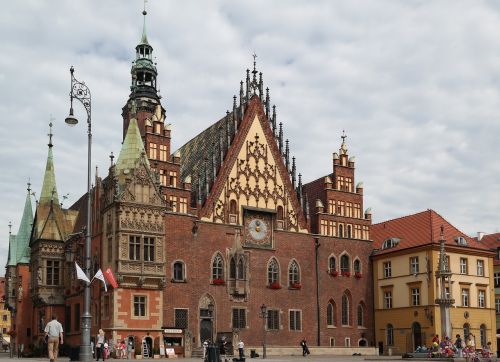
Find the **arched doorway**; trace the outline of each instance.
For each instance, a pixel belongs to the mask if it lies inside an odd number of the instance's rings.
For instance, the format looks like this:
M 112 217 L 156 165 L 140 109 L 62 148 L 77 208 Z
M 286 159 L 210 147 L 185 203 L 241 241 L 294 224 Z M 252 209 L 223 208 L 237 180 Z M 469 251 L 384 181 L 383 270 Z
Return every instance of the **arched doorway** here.
M 363 338 L 358 341 L 358 346 L 361 347 L 366 347 L 367 345 L 367 340 Z
M 412 331 L 413 351 L 415 351 L 418 346 L 422 346 L 422 338 L 421 327 L 419 323 L 418 322 L 414 322 L 411 327 Z
M 208 295 L 204 295 L 199 302 L 199 341 L 198 345 L 202 346 L 203 342 L 208 340 L 213 341 L 215 329 L 215 307 L 214 302 L 212 297 Z
M 147 353 L 147 357 L 153 358 L 153 351 L 152 353 L 153 345 L 153 340 L 150 336 L 146 336 L 144 339 L 144 340 L 146 344 L 148 349 Z

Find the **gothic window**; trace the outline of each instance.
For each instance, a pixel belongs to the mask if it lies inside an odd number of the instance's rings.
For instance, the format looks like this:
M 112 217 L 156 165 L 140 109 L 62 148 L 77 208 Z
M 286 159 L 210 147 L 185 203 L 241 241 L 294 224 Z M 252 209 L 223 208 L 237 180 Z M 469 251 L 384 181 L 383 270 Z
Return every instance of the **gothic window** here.
M 151 237 L 144 237 L 144 261 L 154 261 L 155 247 L 155 239 Z
M 284 219 L 284 215 L 283 208 L 282 206 L 278 206 L 277 211 L 277 220 L 282 220 Z
M 327 326 L 331 327 L 336 325 L 336 308 L 335 303 L 334 301 L 330 301 L 327 306 Z
M 349 298 L 345 292 L 342 297 L 342 325 L 350 325 L 350 307 Z
M 141 296 L 135 295 L 133 301 L 133 316 L 136 317 L 145 317 L 146 315 L 146 300 L 147 302 L 146 296 Z
M 245 267 L 243 257 L 239 258 L 237 266 L 237 279 L 241 280 L 245 280 Z
M 356 259 L 353 264 L 353 268 L 355 273 L 361 273 L 361 263 L 359 259 Z
M 51 260 L 47 260 L 46 263 L 47 267 L 46 268 L 46 284 L 49 285 L 59 285 L 60 281 L 60 263 L 59 261 Z
M 337 271 L 336 270 L 336 260 L 335 256 L 331 256 L 330 255 L 328 264 L 329 266 L 329 272 Z
M 269 263 L 268 266 L 268 285 L 274 284 L 275 283 L 279 283 L 279 267 L 278 263 L 276 259 L 272 258 Z
M 346 254 L 345 254 L 341 256 L 340 261 L 340 265 L 341 273 L 351 272 L 350 271 L 350 263 L 349 256 Z
M 236 263 L 234 257 L 231 257 L 230 262 L 230 278 L 232 279 L 236 279 Z
M 129 237 L 129 259 L 132 260 L 140 260 L 140 237 L 131 235 Z
M 357 325 L 360 326 L 364 326 L 364 309 L 362 304 L 360 303 L 357 308 Z
M 297 262 L 294 260 L 293 260 L 290 265 L 289 270 L 289 285 L 292 286 L 295 284 L 300 284 L 300 277 L 299 268 Z
M 343 236 L 344 238 L 344 226 L 343 224 L 339 224 L 338 227 L 338 237 L 342 238 Z
M 352 227 L 351 225 L 347 225 L 346 228 L 346 233 L 345 237 L 347 238 L 351 238 L 352 236 Z
M 212 268 L 212 279 L 215 280 L 215 279 L 222 280 L 224 279 L 224 274 L 223 272 L 224 268 L 224 264 L 222 256 L 219 254 L 217 254 L 214 259 L 213 261 Z
M 180 261 L 176 261 L 173 265 L 173 280 L 176 281 L 184 281 L 185 278 L 184 277 L 185 273 L 184 268 L 184 263 Z

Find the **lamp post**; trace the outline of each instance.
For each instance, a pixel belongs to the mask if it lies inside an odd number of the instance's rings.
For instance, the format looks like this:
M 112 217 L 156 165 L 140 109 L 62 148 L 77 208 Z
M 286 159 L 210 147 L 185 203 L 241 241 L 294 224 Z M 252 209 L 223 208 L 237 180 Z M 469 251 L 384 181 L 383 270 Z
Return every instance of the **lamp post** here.
M 215 308 L 214 304 L 211 302 L 209 302 L 208 307 L 209 315 L 211 319 L 210 335 L 211 345 L 214 345 L 213 331 L 214 329 L 214 313 L 213 313 Z
M 266 322 L 268 313 L 267 308 L 268 307 L 264 304 L 262 304 L 261 308 L 260 306 L 261 312 L 261 317 L 263 320 L 263 338 L 262 342 L 263 350 L 263 354 L 262 358 L 265 359 L 266 359 Z
M 90 280 L 90 271 L 91 221 L 91 199 L 90 195 L 91 181 L 91 145 L 92 141 L 91 122 L 91 94 L 89 89 L 84 82 L 77 81 L 74 76 L 74 68 L 70 67 L 71 79 L 70 104 L 71 104 L 69 116 L 64 120 L 68 125 L 73 126 L 77 124 L 78 120 L 74 117 L 73 110 L 73 99 L 76 99 L 82 103 L 87 112 L 88 155 L 87 166 L 87 220 L 85 234 L 85 249 L 84 257 L 85 259 L 84 268 L 85 273 Z M 92 360 L 92 355 L 90 341 L 90 336 L 91 316 L 89 311 L 90 305 L 90 284 L 86 283 L 84 289 L 83 313 L 81 318 L 82 324 L 82 330 L 80 352 L 80 361 L 88 362 Z

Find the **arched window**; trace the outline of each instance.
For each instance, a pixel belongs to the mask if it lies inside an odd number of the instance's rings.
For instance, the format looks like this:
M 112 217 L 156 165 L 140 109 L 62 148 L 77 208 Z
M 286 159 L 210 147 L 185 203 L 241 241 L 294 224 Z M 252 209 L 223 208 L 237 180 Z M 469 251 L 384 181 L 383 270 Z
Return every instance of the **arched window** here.
M 343 224 L 339 224 L 338 227 L 338 237 L 342 238 L 343 236 L 344 238 L 344 231 L 343 233 L 344 227 L 343 229 Z
M 179 261 L 176 261 L 173 266 L 173 280 L 176 281 L 184 281 L 184 266 L 183 262 Z
M 335 326 L 336 324 L 336 308 L 335 303 L 334 301 L 330 301 L 327 306 L 327 326 Z
M 272 258 L 269 263 L 268 266 L 268 284 L 270 285 L 275 283 L 279 283 L 279 267 L 278 263 L 276 259 Z
M 236 263 L 234 257 L 231 257 L 230 262 L 230 278 L 232 279 L 236 279 Z
M 479 347 L 485 347 L 487 346 L 486 335 L 486 326 L 483 324 L 481 324 L 480 327 L 480 340 L 481 346 Z
M 352 232 L 352 227 L 351 225 L 347 225 L 346 228 L 346 236 L 347 238 L 351 238 Z
M 336 258 L 334 256 L 330 256 L 329 259 L 329 263 L 328 261 L 329 267 L 329 272 L 336 271 Z
M 291 286 L 294 284 L 300 284 L 300 280 L 299 269 L 298 265 L 295 260 L 290 264 L 289 271 L 289 285 Z
M 356 259 L 353 264 L 353 268 L 355 273 L 361 273 L 361 263 L 359 259 Z
M 212 279 L 224 280 L 224 264 L 222 256 L 219 254 L 217 254 L 214 259 L 213 261 L 212 268 Z
M 283 220 L 284 215 L 283 208 L 282 206 L 278 206 L 277 209 L 277 220 Z
M 237 279 L 242 280 L 246 279 L 245 278 L 245 269 L 243 257 L 238 260 L 237 269 Z
M 349 256 L 346 254 L 345 254 L 341 256 L 340 263 L 341 272 L 350 272 L 350 265 Z
M 386 341 L 388 346 L 393 346 L 394 344 L 394 329 L 392 324 L 388 324 L 386 328 L 386 337 L 387 341 Z
M 349 325 L 350 317 L 350 311 L 349 298 L 345 292 L 342 297 L 342 325 Z
M 364 326 L 364 309 L 362 304 L 360 303 L 357 308 L 357 325 L 360 326 Z
M 470 325 L 467 323 L 466 322 L 463 326 L 463 332 L 464 340 L 468 338 L 470 333 Z
M 237 204 L 235 200 L 230 200 L 230 205 L 229 210 L 230 208 L 230 214 L 237 214 Z

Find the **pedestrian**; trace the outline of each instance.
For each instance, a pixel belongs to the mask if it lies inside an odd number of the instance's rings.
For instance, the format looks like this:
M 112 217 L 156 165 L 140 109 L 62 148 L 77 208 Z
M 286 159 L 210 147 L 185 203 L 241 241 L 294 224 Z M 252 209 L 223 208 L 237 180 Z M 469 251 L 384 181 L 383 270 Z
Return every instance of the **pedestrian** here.
M 239 357 L 241 360 L 244 356 L 244 342 L 240 339 L 238 343 Z
M 203 343 L 203 359 L 205 360 L 207 355 L 208 341 L 209 340 L 205 340 Z
M 433 337 L 432 342 L 432 343 L 436 343 L 435 342 L 439 345 L 440 344 L 439 335 L 437 334 Z
M 97 336 L 96 353 L 96 361 L 99 361 L 100 356 L 104 362 L 104 350 L 105 334 L 103 330 L 99 328 L 99 332 Z
M 50 362 L 55 362 L 58 356 L 59 344 L 63 344 L 63 328 L 60 322 L 57 321 L 57 317 L 53 314 L 52 319 L 49 323 L 48 322 L 45 328 L 45 335 L 48 341 L 48 353 Z
M 134 348 L 133 343 L 133 339 L 131 339 L 129 338 L 127 345 L 127 357 L 129 360 L 132 359 L 132 351 Z
M 221 341 L 220 346 L 220 356 L 223 361 L 226 362 L 226 348 L 227 342 L 224 337 Z
M 455 347 L 457 351 L 458 357 L 461 358 L 463 357 L 463 342 L 460 336 L 460 334 L 457 334 L 456 337 L 455 343 Z
M 302 348 L 302 352 L 303 356 L 309 355 L 310 353 L 310 352 L 307 345 L 306 339 L 304 338 L 300 343 L 300 344 Z
M 127 349 L 126 343 L 124 338 L 120 344 L 119 348 L 121 352 L 121 358 L 124 359 L 126 358 L 126 347 Z

